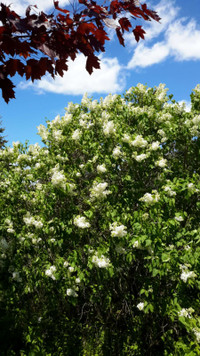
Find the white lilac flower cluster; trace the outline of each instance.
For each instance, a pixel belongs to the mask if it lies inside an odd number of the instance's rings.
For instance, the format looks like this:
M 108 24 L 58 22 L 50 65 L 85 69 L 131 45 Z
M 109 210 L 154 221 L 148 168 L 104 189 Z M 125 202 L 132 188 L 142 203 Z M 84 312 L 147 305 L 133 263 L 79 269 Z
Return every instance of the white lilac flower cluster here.
M 156 141 L 152 142 L 152 143 L 150 147 L 150 150 L 155 151 L 159 149 L 160 147 L 160 142 L 159 141 Z
M 191 315 L 191 313 L 195 311 L 191 308 L 185 308 L 181 309 L 178 313 L 178 316 L 181 317 L 189 318 L 193 317 Z
M 45 271 L 45 275 L 49 277 L 54 280 L 56 280 L 55 274 L 56 270 L 56 267 L 53 265 L 51 266 Z
M 115 126 L 113 121 L 108 121 L 104 123 L 103 126 L 103 133 L 107 136 L 109 136 L 115 134 L 116 130 Z
M 131 156 L 138 162 L 141 162 L 147 158 L 149 156 L 147 154 L 143 154 L 137 155 L 135 153 Z
M 139 135 L 137 136 L 136 136 L 135 140 L 131 142 L 131 145 L 135 147 L 138 147 L 142 148 L 147 146 L 148 142 L 140 135 Z
M 103 173 L 107 171 L 105 164 L 101 164 L 103 165 L 99 165 L 97 166 L 97 170 L 99 173 Z
M 122 154 L 121 150 L 122 149 L 118 146 L 114 148 L 112 154 L 115 159 L 119 158 L 121 155 Z
M 42 223 L 41 219 L 33 217 L 34 216 L 31 216 L 29 212 L 23 217 L 24 223 L 28 226 L 35 226 L 35 228 L 41 229 L 43 226 L 43 221 Z
M 97 254 L 97 253 L 93 255 L 92 259 L 92 263 L 98 267 L 101 268 L 105 268 L 109 267 L 110 263 L 110 262 L 109 258 L 107 258 L 102 254 L 99 258 Z
M 193 331 L 198 343 L 200 343 L 200 330 L 195 328 L 193 328 Z
M 63 171 L 59 171 L 59 169 L 57 165 L 56 167 L 52 169 L 52 174 L 53 172 L 51 179 L 51 181 L 54 186 L 59 187 L 65 190 L 66 188 L 66 179 Z
M 10 233 L 14 233 L 15 231 L 13 227 L 13 222 L 9 219 L 7 218 L 5 221 L 6 226 L 7 224 L 7 232 Z
M 92 187 L 91 190 L 90 197 L 93 198 L 101 199 L 106 197 L 108 194 L 112 194 L 110 193 L 112 192 L 106 189 L 108 185 L 108 183 L 107 182 L 97 183 L 99 182 L 94 182 Z
M 127 233 L 126 228 L 127 230 L 127 227 L 123 225 L 118 225 L 117 221 L 116 223 L 115 221 L 114 223 L 110 225 L 111 235 L 111 236 L 118 237 L 124 237 Z
M 159 193 L 155 190 L 152 191 L 153 194 L 148 193 L 144 193 L 146 194 L 141 198 L 139 200 L 147 204 L 153 204 L 158 202 L 160 198 L 160 197 Z
M 188 266 L 184 265 L 180 265 L 180 270 L 181 268 L 182 272 L 180 276 L 180 279 L 183 280 L 184 283 L 186 283 L 188 279 L 193 279 L 197 276 L 196 275 L 194 271 L 189 271 Z
M 175 220 L 179 222 L 185 221 L 184 220 L 184 219 L 181 215 L 177 215 L 176 217 L 175 215 Z
M 12 274 L 12 277 L 14 281 L 18 282 L 22 282 L 22 279 L 19 272 L 18 271 L 14 271 Z
M 171 187 L 167 185 L 168 186 L 164 186 L 164 190 L 167 194 L 168 195 L 171 197 L 176 195 L 176 192 L 172 190 L 172 188 Z
M 76 289 L 72 288 L 68 288 L 66 292 L 67 296 L 78 297 L 78 294 L 76 293 Z
M 161 168 L 164 168 L 167 164 L 167 160 L 163 158 L 160 159 L 155 162 L 155 165 Z
M 113 102 L 114 104 L 114 102 L 118 97 L 118 95 L 117 94 L 111 95 L 113 94 L 110 94 L 106 96 L 103 101 L 103 106 L 105 107 L 109 107 Z
M 76 141 L 80 140 L 82 133 L 79 129 L 77 129 L 73 132 L 72 137 L 72 139 Z
M 160 83 L 158 87 L 156 89 L 155 95 L 157 98 L 159 100 L 163 102 L 167 101 L 168 99 L 166 94 L 169 89 L 167 88 L 165 88 L 165 84 Z
M 48 139 L 48 135 L 49 133 L 47 129 L 44 125 L 40 124 L 42 125 L 40 125 L 37 127 L 38 131 L 38 133 L 42 139 L 42 140 L 46 141 Z
M 74 220 L 74 225 L 76 225 L 78 227 L 82 229 L 89 228 L 91 226 L 89 222 L 88 222 L 84 216 L 82 216 L 78 215 Z

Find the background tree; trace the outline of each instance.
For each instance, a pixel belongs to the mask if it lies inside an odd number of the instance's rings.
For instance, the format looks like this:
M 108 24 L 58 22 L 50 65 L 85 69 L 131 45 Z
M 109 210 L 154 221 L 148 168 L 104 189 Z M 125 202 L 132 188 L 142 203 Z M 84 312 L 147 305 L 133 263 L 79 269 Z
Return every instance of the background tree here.
M 38 6 L 29 6 L 23 18 L 2 3 L 0 5 L 0 20 L 2 24 L 0 28 L 0 86 L 4 100 L 8 103 L 10 99 L 15 97 L 13 82 L 8 78 L 13 76 L 17 73 L 21 76 L 25 76 L 27 80 L 41 79 L 48 72 L 53 78 L 57 75 L 63 76 L 64 72 L 68 70 L 67 63 L 69 59 L 75 60 L 78 53 L 83 53 L 86 58 L 86 70 L 91 74 L 94 68 L 100 68 L 99 60 L 95 53 L 105 51 L 104 44 L 109 38 L 104 27 L 110 27 L 115 30 L 120 44 L 124 46 L 124 40 L 123 36 L 125 31 L 132 31 L 137 42 L 140 38 L 144 39 L 145 32 L 139 24 L 134 28 L 133 23 L 136 19 L 141 18 L 146 21 L 154 20 L 159 21 L 160 19 L 156 12 L 148 9 L 146 4 L 140 5 L 138 0 L 121 1 L 115 0 L 111 1 L 108 5 L 98 5 L 96 1 L 79 0 L 77 8 L 73 9 L 72 13 L 66 9 L 59 8 L 59 1 L 54 1 L 54 12 L 48 15 L 43 12 L 38 13 L 30 11 Z
M 139 84 L 134 88 L 130 88 L 123 97 L 119 95 L 110 95 L 99 101 L 84 96 L 80 104 L 69 104 L 64 115 L 39 126 L 38 130 L 44 144 L 42 148 L 37 144 L 27 147 L 19 143 L 0 151 L 0 329 L 0 355 L 110 356 L 199 355 L 200 331 L 200 227 L 199 223 L 200 207 L 200 161 L 199 150 L 200 144 L 199 85 L 194 89 L 191 99 L 192 108 L 190 112 L 174 101 L 170 102 L 163 84 L 151 89 Z
M 1 127 L 2 123 L 1 119 L 0 121 L 0 149 L 4 148 L 6 143 L 9 142 L 4 138 L 6 137 L 1 135 L 3 134 L 5 129 Z

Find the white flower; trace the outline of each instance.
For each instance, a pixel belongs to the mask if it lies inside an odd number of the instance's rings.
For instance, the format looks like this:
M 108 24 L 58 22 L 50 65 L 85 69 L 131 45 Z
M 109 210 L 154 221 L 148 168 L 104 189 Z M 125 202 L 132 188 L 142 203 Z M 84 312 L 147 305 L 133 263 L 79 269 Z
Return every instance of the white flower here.
M 36 186 L 37 191 L 38 190 L 42 190 L 43 189 L 43 185 L 41 183 L 37 183 Z
M 180 279 L 183 280 L 184 283 L 186 283 L 188 279 L 192 279 L 196 277 L 196 275 L 193 271 L 189 271 L 188 269 L 184 270 L 183 270 L 181 274 Z
M 58 185 L 64 181 L 65 179 L 65 174 L 64 176 L 63 172 L 59 172 L 57 168 L 52 170 L 54 171 L 54 172 L 51 179 L 53 185 Z
M 112 153 L 112 154 L 114 158 L 118 158 L 121 154 L 121 150 L 120 147 L 116 146 L 118 147 L 115 147 Z
M 107 197 L 105 196 L 111 193 L 111 191 L 106 190 L 106 189 L 108 185 L 109 184 L 105 182 L 101 183 L 94 182 L 93 185 L 93 186 L 91 190 L 91 195 L 90 195 L 93 199 L 93 197 L 98 198 L 102 198 Z
M 139 241 L 137 239 L 133 244 L 133 248 L 138 248 L 139 246 Z
M 110 260 L 103 255 L 102 254 L 100 258 L 96 255 L 95 254 L 92 258 L 92 263 L 94 263 L 97 267 L 101 268 L 105 268 L 109 266 L 110 262 Z
M 35 166 L 36 169 L 39 169 L 41 167 L 41 163 L 36 163 Z
M 159 141 L 156 141 L 152 142 L 150 149 L 154 151 L 158 149 L 160 146 L 160 142 Z
M 78 295 L 74 289 L 70 288 L 68 288 L 66 292 L 67 295 L 70 296 L 77 297 Z
M 70 266 L 68 269 L 70 273 L 73 273 L 75 269 L 74 268 L 73 266 Z
M 145 154 L 141 154 L 137 156 L 132 155 L 134 156 L 132 157 L 134 157 L 136 161 L 140 162 L 147 158 L 147 155 Z
M 23 217 L 23 219 L 26 225 L 29 226 L 33 225 L 35 220 L 34 217 L 30 216 L 30 213 L 27 213 L 27 215 Z
M 109 122 L 105 122 L 103 125 L 103 131 L 106 136 L 108 136 L 114 134 L 116 131 L 115 126 L 113 121 L 107 121 Z
M 173 196 L 176 195 L 176 192 L 172 190 L 170 186 L 166 186 L 165 185 L 164 190 L 169 196 Z
M 157 132 L 158 134 L 164 137 L 165 137 L 165 132 L 161 129 L 160 128 Z
M 146 140 L 145 141 L 141 135 L 138 135 L 135 139 L 135 140 L 131 142 L 131 146 L 132 145 L 135 147 L 141 147 L 141 148 L 146 146 L 148 143 Z
M 85 217 L 83 216 L 78 215 L 74 220 L 74 224 L 78 227 L 80 228 L 84 228 L 82 229 L 90 227 L 90 223 L 88 222 L 87 221 Z
M 142 311 L 144 307 L 144 303 L 142 302 L 140 302 L 137 306 L 137 308 L 141 311 Z
M 70 114 L 66 112 L 63 119 L 64 123 L 67 124 L 71 122 L 72 120 L 72 114 Z
M 163 158 L 157 161 L 156 162 L 155 164 L 160 167 L 163 168 L 166 166 L 167 162 L 167 160 Z
M 118 226 L 117 222 L 114 222 L 114 223 L 110 225 L 111 235 L 111 236 L 120 237 L 124 237 L 127 233 L 126 228 L 127 230 L 126 226 L 122 225 L 120 225 Z
M 14 233 L 16 231 L 12 228 L 8 228 L 7 231 L 9 233 Z
M 144 213 L 142 216 L 143 220 L 147 220 L 149 218 L 149 214 L 148 213 Z
M 175 220 L 179 222 L 184 221 L 184 218 L 181 216 L 177 216 L 176 215 Z
M 138 88 L 141 93 L 146 93 L 147 90 L 145 85 L 144 85 L 140 83 L 138 83 L 136 87 Z
M 55 140 L 56 141 L 60 141 L 62 138 L 62 131 L 60 130 L 54 130 L 53 133 L 53 137 Z
M 43 227 L 43 225 L 42 221 L 38 220 L 34 220 L 33 226 L 34 225 L 37 229 L 38 227 L 38 229 Z
M 193 190 L 195 188 L 193 183 L 189 183 L 188 185 L 188 189 L 191 190 Z
M 200 115 L 196 115 L 192 120 L 192 122 L 196 125 L 198 125 L 200 122 Z
M 200 341 L 200 331 L 194 328 L 193 331 L 196 337 L 198 344 Z
M 81 281 L 80 278 L 76 278 L 75 281 L 77 284 L 80 284 Z
M 128 134 L 124 134 L 123 139 L 122 137 L 122 141 L 127 142 L 129 142 L 131 138 L 130 137 Z
M 38 133 L 43 140 L 47 140 L 48 138 L 48 131 L 45 127 L 45 126 L 41 124 L 42 125 L 40 125 L 37 127 L 38 131 Z
M 107 171 L 106 166 L 105 168 L 105 164 L 101 164 L 103 165 L 99 165 L 97 166 L 97 170 L 99 173 L 103 173 Z
M 54 274 L 56 271 L 56 267 L 52 265 L 53 266 L 48 267 L 50 268 L 45 271 L 45 275 L 53 279 L 54 281 L 56 279 L 54 275 Z
M 154 193 L 154 197 L 153 195 L 149 193 L 145 193 L 145 195 L 141 198 L 139 200 L 144 202 L 148 204 L 152 204 L 153 203 L 158 202 L 158 201 L 160 197 L 160 196 L 157 191 L 153 191 Z
M 188 309 L 184 308 L 182 309 L 178 312 L 178 316 L 182 317 L 191 318 L 191 317 L 190 313 L 192 308 L 190 308 Z
M 68 267 L 69 266 L 69 262 L 68 261 L 64 261 L 63 265 L 64 267 Z
M 22 280 L 21 276 L 20 278 L 20 273 L 16 271 L 15 270 L 12 274 L 12 278 L 17 282 L 21 282 Z
M 82 98 L 81 103 L 83 106 L 88 106 L 90 102 L 90 98 L 89 100 L 88 95 L 89 94 L 85 93 Z
M 81 131 L 78 129 L 77 129 L 73 132 L 72 137 L 72 139 L 75 140 L 79 140 L 81 136 Z

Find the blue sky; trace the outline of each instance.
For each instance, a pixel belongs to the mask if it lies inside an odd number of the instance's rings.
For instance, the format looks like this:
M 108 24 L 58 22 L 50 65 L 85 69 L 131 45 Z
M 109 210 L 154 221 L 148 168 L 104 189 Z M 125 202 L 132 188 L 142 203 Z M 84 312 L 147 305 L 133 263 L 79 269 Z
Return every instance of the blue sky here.
M 185 100 L 189 111 L 190 95 L 193 88 L 200 83 L 200 4 L 199 0 L 149 0 L 145 1 L 150 8 L 156 10 L 162 19 L 160 24 L 155 22 L 136 21 L 136 25 L 141 23 L 146 31 L 146 39 L 137 44 L 132 34 L 126 34 L 126 48 L 120 46 L 116 37 L 112 30 L 108 28 L 108 32 L 112 39 L 106 45 L 106 50 L 101 57 L 101 70 L 97 70 L 90 76 L 85 69 L 85 58 L 79 55 L 75 61 L 69 64 L 69 71 L 62 77 L 58 77 L 54 80 L 48 76 L 33 84 L 24 80 L 20 77 L 14 77 L 14 83 L 16 87 L 16 97 L 7 104 L 0 97 L 0 113 L 7 140 L 10 146 L 14 140 L 24 142 L 28 140 L 30 144 L 41 142 L 40 138 L 37 134 L 37 126 L 44 124 L 46 120 L 51 120 L 59 114 L 63 114 L 68 102 L 80 103 L 82 96 L 86 92 L 96 100 L 110 93 L 124 94 L 125 90 L 140 83 L 155 86 L 163 82 L 177 101 Z M 37 4 L 38 8 L 47 12 L 51 10 L 52 0 L 12 0 L 12 8 L 23 16 L 26 7 L 30 4 Z M 59 5 L 66 5 L 68 1 L 60 0 Z M 4 4 L 10 4 L 11 0 L 3 0 Z

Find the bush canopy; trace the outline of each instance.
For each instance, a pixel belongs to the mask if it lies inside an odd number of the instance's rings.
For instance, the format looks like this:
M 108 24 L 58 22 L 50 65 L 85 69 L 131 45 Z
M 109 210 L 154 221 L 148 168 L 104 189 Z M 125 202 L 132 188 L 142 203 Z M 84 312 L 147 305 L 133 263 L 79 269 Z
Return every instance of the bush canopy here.
M 185 105 L 174 101 L 163 84 L 153 88 L 139 84 L 127 90 L 124 96 L 110 95 L 99 101 L 84 96 L 80 104 L 69 103 L 65 115 L 37 128 L 45 146 L 23 144 L 16 142 L 10 147 L 0 150 L 0 236 L 1 293 L 0 298 L 0 355 L 96 355 L 199 355 L 200 331 L 200 227 L 199 223 L 200 205 L 200 86 L 195 87 L 191 95 L 191 108 L 187 111 Z

